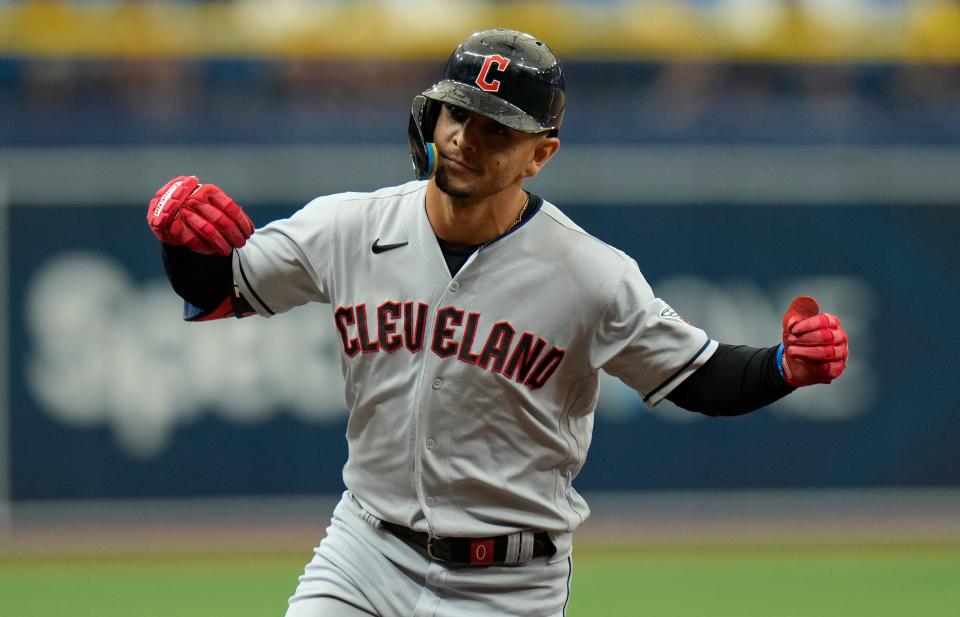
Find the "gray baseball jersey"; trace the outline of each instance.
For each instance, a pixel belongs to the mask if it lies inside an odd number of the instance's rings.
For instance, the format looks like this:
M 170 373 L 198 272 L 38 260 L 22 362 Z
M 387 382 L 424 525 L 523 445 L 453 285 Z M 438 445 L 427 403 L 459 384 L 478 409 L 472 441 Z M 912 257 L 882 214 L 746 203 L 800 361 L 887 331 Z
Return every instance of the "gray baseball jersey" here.
M 233 257 L 237 288 L 261 315 L 270 316 L 309 302 L 330 303 L 340 341 L 349 419 L 347 433 L 349 456 L 343 472 L 346 487 L 377 517 L 438 536 L 493 536 L 530 528 L 567 533 L 584 522 L 590 510 L 571 484 L 587 457 L 598 394 L 598 371 L 605 370 L 635 389 L 649 406 L 657 403 L 712 355 L 718 345 L 705 332 L 683 321 L 663 300 L 656 298 L 633 259 L 586 233 L 547 201 L 512 231 L 476 251 L 452 278 L 425 211 L 426 182 L 413 182 L 371 193 L 345 193 L 317 198 L 291 217 L 260 228 Z

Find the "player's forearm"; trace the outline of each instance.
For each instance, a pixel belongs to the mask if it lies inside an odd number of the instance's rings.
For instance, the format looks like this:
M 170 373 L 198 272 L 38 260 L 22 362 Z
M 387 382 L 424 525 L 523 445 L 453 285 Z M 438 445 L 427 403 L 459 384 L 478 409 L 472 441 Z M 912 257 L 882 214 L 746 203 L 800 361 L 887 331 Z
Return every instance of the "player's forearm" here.
M 233 292 L 232 255 L 206 255 L 195 252 L 183 246 L 177 246 L 161 243 L 164 267 L 168 278 L 175 292 L 191 305 L 203 311 L 212 311 L 219 307 Z
M 782 377 L 776 363 L 777 347 L 759 348 L 721 344 L 713 356 L 688 378 L 673 390 L 667 399 L 685 409 L 713 416 L 725 416 L 740 415 L 769 405 L 794 390 Z

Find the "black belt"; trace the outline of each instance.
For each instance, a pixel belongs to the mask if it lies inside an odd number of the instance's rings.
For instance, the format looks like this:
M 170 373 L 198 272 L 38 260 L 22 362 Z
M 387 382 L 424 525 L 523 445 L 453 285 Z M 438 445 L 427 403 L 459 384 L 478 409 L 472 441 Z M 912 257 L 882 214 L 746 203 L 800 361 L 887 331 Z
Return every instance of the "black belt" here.
M 451 565 L 464 566 L 484 566 L 523 563 L 521 547 L 523 534 L 532 534 L 532 552 L 529 559 L 545 556 L 553 556 L 557 549 L 546 532 L 523 532 L 515 534 L 483 538 L 434 538 L 423 532 L 419 532 L 400 525 L 384 521 L 381 527 L 399 538 L 426 551 L 431 560 Z M 512 536 L 514 546 L 510 547 Z M 508 555 L 508 548 L 514 554 Z

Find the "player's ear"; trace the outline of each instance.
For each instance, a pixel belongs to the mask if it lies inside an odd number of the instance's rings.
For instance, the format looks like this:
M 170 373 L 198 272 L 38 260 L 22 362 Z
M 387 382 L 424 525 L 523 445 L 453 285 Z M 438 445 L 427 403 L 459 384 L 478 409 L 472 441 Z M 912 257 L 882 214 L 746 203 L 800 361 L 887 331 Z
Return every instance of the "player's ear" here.
M 523 177 L 532 177 L 538 174 L 542 168 L 556 153 L 560 148 L 560 138 L 542 135 L 536 143 L 532 157 L 526 166 L 523 173 Z

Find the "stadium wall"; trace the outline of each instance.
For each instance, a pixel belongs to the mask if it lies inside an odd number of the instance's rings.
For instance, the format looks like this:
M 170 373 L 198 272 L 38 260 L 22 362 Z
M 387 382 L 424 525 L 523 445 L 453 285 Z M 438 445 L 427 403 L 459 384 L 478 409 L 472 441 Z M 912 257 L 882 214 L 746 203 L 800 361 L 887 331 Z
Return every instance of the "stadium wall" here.
M 602 150 L 569 148 L 533 187 L 566 211 L 588 231 L 635 256 L 656 291 L 688 319 L 723 341 L 760 345 L 777 343 L 781 310 L 796 292 L 811 293 L 845 320 L 853 356 L 845 376 L 831 387 L 800 391 L 768 410 L 736 419 L 708 419 L 665 404 L 646 411 L 638 396 L 611 379 L 604 382 L 591 454 L 576 486 L 585 492 L 651 489 L 714 489 L 957 486 L 960 472 L 952 454 L 960 445 L 958 389 L 950 382 L 952 347 L 943 332 L 960 300 L 960 261 L 954 245 L 960 229 L 956 186 L 942 170 L 956 167 L 957 153 L 950 149 L 665 148 L 637 149 L 608 147 Z M 6 150 L 2 158 L 10 203 L 2 210 L 7 236 L 8 476 L 13 501 L 143 497 L 328 494 L 338 492 L 345 454 L 342 382 L 329 310 L 307 306 L 275 319 L 186 324 L 162 274 L 156 243 L 142 221 L 143 203 L 162 179 L 188 168 L 227 186 L 259 225 L 292 212 L 316 193 L 406 181 L 409 163 L 401 147 L 295 151 L 283 159 L 276 149 L 197 149 Z M 260 183 L 289 159 L 301 161 L 282 182 Z M 600 180 L 587 192 L 567 176 Z M 837 181 L 836 165 L 848 171 Z

